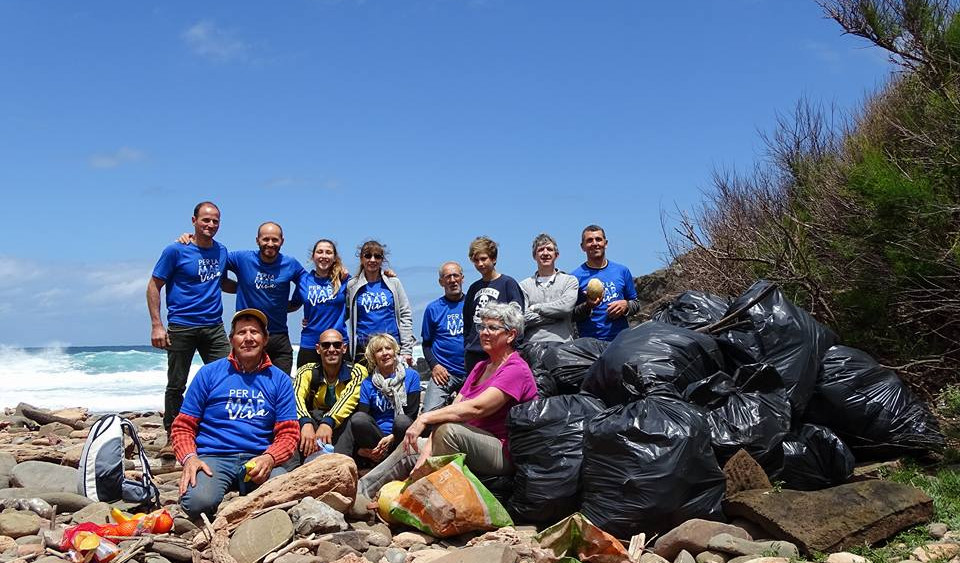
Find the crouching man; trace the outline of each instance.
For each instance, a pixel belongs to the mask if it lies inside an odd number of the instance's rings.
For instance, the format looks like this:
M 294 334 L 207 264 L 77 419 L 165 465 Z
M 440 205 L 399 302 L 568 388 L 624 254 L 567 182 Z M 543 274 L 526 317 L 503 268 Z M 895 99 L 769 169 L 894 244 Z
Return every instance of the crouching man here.
M 245 495 L 270 477 L 286 472 L 280 466 L 296 451 L 299 439 L 296 404 L 290 377 L 272 364 L 264 349 L 267 337 L 267 317 L 258 309 L 243 309 L 234 315 L 230 332 L 231 352 L 228 357 L 206 365 L 199 370 L 188 388 L 182 407 L 172 426 L 172 440 L 175 453 L 183 468 L 179 486 L 181 508 L 194 520 L 204 513 L 212 520 L 217 507 L 227 492 L 234 489 Z

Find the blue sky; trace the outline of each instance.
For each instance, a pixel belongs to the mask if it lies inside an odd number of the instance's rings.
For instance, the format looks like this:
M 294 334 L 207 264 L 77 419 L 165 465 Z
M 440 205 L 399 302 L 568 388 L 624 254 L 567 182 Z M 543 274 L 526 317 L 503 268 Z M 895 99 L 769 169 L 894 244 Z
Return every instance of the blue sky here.
M 307 253 L 317 237 L 333 238 L 355 272 L 355 246 L 369 236 L 383 241 L 415 307 L 416 333 L 424 305 L 441 294 L 435 271 L 444 260 L 461 260 L 470 283 L 478 277 L 466 258 L 467 244 L 482 233 L 501 243 L 499 270 L 520 279 L 533 273 L 530 241 L 543 230 L 560 242 L 560 267 L 570 270 L 582 261 L 578 233 L 588 223 L 604 225 L 610 242 L 607 255 L 641 275 L 662 266 L 666 255 L 660 212 L 694 208 L 715 169 L 748 169 L 763 153 L 758 131 L 766 131 L 803 96 L 847 110 L 887 81 L 893 69 L 883 54 L 841 31 L 811 0 L 755 0 L 648 2 L 623 0 L 294 0 L 280 3 L 159 1 L 41 2 L 8 0 L 0 4 L 0 185 L 4 189 L 0 215 L 7 230 L 0 261 L 0 344 L 16 346 L 150 344 L 144 287 L 162 247 L 190 226 L 191 209 L 198 200 L 216 200 L 224 214 L 218 239 L 232 249 L 253 248 L 258 223 L 277 220 L 285 229 L 285 251 L 310 266 Z

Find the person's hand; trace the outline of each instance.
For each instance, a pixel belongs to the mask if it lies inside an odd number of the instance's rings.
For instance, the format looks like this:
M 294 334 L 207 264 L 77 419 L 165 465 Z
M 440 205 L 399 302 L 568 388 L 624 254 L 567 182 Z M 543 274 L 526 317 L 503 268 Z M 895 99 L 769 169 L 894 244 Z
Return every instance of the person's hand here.
M 316 438 L 324 444 L 332 444 L 333 440 L 332 433 L 333 435 L 333 428 L 327 424 L 321 422 L 318 426 L 316 434 Z
M 433 470 L 426 462 L 432 453 L 431 448 L 431 441 L 428 439 L 425 445 L 422 449 L 414 466 L 409 475 L 408 479 L 412 482 L 416 481 L 430 474 Z
M 397 276 L 396 272 L 389 268 L 387 268 L 382 271 L 383 276 L 391 278 L 396 278 Z
M 263 454 L 249 460 L 256 465 L 252 469 L 247 471 L 247 475 L 249 476 L 251 481 L 258 485 L 266 481 L 275 465 L 274 458 L 268 454 Z
M 306 328 L 308 326 L 308 322 L 305 316 L 301 321 L 302 328 Z
M 318 448 L 316 441 L 314 428 L 312 424 L 308 423 L 301 426 L 300 437 L 300 450 L 303 456 L 306 457 L 316 452 Z
M 167 349 L 171 344 L 168 333 L 162 325 L 152 327 L 151 334 L 151 343 L 153 347 L 161 349 Z
M 596 307 L 600 304 L 602 297 L 603 296 L 597 296 L 599 297 L 592 298 L 588 296 L 585 300 L 588 305 L 591 309 Z
M 450 375 L 447 369 L 439 364 L 435 366 L 431 370 L 433 382 L 438 385 L 446 385 L 449 380 Z
M 212 477 L 213 473 L 209 466 L 197 456 L 193 455 L 187 459 L 183 466 L 183 470 L 179 482 L 179 493 L 181 496 L 191 487 L 196 486 L 196 476 L 199 471 L 203 471 L 207 475 Z
M 193 242 L 194 236 L 192 233 L 183 233 L 175 240 L 182 244 L 189 244 Z
M 383 460 L 387 455 L 394 440 L 393 434 L 386 434 L 370 452 L 370 458 L 374 461 L 378 462 Z
M 402 445 L 406 453 L 414 453 L 418 452 L 418 439 L 421 434 L 425 430 L 426 426 L 420 418 L 417 418 L 408 428 L 405 433 Z
M 404 360 L 408 367 L 413 367 L 414 363 L 413 362 L 413 356 L 410 354 L 402 354 L 402 356 Z
M 627 313 L 628 309 L 628 302 L 624 300 L 611 301 L 607 306 L 607 318 L 614 319 L 621 317 Z

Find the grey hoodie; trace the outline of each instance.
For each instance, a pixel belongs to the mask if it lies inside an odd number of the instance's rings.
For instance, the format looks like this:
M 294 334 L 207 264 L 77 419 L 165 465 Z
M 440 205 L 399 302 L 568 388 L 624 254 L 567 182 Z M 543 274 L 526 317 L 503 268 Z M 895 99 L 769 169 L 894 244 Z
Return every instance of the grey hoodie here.
M 402 285 L 397 277 L 382 276 L 381 280 L 394 296 L 394 309 L 400 340 L 400 354 L 407 354 L 412 355 L 414 345 L 416 341 L 413 331 L 413 323 L 411 307 Z M 347 304 L 351 354 L 356 354 L 357 336 L 357 297 L 361 288 L 367 284 L 366 278 L 362 272 L 359 276 L 352 276 L 347 283 Z
M 574 339 L 574 331 L 571 316 L 578 297 L 579 282 L 574 276 L 558 271 L 544 283 L 538 283 L 536 274 L 523 280 L 519 284 L 526 300 L 524 338 L 526 342 L 567 342 Z

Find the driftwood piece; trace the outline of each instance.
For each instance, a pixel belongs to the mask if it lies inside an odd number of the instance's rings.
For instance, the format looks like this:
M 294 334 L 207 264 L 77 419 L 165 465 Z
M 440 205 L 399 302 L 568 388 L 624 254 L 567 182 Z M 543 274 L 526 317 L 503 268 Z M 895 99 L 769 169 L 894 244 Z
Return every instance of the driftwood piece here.
M 42 425 L 57 422 L 67 425 L 77 430 L 85 429 L 85 423 L 57 416 L 47 411 L 35 407 L 26 403 L 20 402 L 16 408 L 23 416 L 36 422 Z

